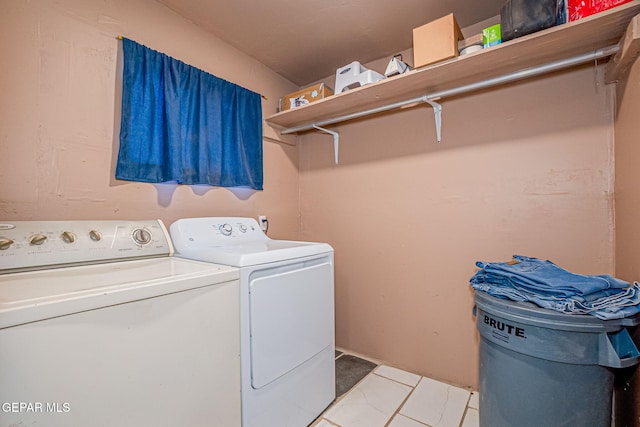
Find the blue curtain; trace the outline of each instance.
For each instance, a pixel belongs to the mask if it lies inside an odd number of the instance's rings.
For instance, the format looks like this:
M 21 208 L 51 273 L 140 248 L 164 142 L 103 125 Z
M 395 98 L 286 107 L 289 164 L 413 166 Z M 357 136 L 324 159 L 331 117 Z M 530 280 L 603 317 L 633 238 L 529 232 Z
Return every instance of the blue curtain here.
M 263 180 L 262 125 L 261 95 L 219 78 L 125 38 L 123 42 L 124 64 L 120 142 L 116 172 L 116 179 L 157 183 L 174 181 L 182 184 L 202 184 L 227 187 L 248 187 L 262 191 Z

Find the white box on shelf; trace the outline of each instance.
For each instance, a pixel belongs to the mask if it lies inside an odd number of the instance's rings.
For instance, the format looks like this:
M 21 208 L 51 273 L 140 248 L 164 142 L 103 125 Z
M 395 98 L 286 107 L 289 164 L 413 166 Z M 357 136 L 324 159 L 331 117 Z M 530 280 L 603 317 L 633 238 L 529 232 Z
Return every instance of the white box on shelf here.
M 385 78 L 384 76 L 372 70 L 368 69 L 361 65 L 357 60 L 347 65 L 339 68 L 336 70 L 335 94 L 338 94 L 344 91 L 379 81 Z

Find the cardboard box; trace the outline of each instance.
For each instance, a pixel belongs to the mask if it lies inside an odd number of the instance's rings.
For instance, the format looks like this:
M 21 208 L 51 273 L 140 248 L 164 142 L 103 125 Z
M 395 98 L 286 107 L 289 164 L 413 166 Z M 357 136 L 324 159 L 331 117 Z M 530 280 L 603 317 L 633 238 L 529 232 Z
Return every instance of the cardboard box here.
M 315 101 L 325 98 L 333 94 L 333 90 L 323 83 L 317 84 L 289 94 L 283 98 L 282 107 L 282 111 L 308 104 Z
M 632 0 L 566 0 L 567 6 L 567 20 L 570 22 L 595 14 L 631 1 Z
M 416 68 L 458 56 L 458 43 L 463 37 L 458 24 L 453 14 L 449 14 L 441 18 L 419 27 L 413 29 L 414 68 Z

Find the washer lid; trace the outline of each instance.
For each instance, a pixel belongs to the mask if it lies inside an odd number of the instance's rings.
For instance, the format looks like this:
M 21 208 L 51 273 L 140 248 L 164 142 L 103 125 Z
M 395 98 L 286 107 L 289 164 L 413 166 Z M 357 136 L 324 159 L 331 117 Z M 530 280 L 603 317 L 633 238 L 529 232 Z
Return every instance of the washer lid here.
M 170 257 L 156 259 L 136 260 L 104 264 L 80 266 L 0 275 L 0 328 L 6 327 L 69 314 L 168 294 L 238 279 L 239 271 L 232 267 L 179 259 Z
M 178 220 L 171 225 L 170 231 L 174 246 L 178 255 L 185 258 L 239 267 L 249 266 L 281 261 L 333 252 L 332 247 L 325 243 L 321 243 L 281 240 L 272 240 L 261 231 L 256 221 L 252 218 L 213 217 L 209 218 L 191 218 Z

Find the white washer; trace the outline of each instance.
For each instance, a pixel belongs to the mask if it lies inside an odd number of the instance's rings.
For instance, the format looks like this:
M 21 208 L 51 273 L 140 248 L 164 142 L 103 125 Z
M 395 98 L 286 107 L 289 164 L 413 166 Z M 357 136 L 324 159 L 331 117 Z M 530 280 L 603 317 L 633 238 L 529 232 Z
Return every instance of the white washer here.
M 334 288 L 333 250 L 329 244 L 278 240 L 272 240 L 263 233 L 253 218 L 222 218 L 186 218 L 176 221 L 170 229 L 177 256 L 240 267 L 242 399 L 242 426 L 247 427 L 302 427 L 311 423 L 335 398 Z
M 7 222 L 0 225 L 0 425 L 93 426 L 239 426 L 241 421 L 240 394 L 238 269 L 171 257 L 173 250 L 166 230 L 160 221 L 45 221 L 41 222 Z

